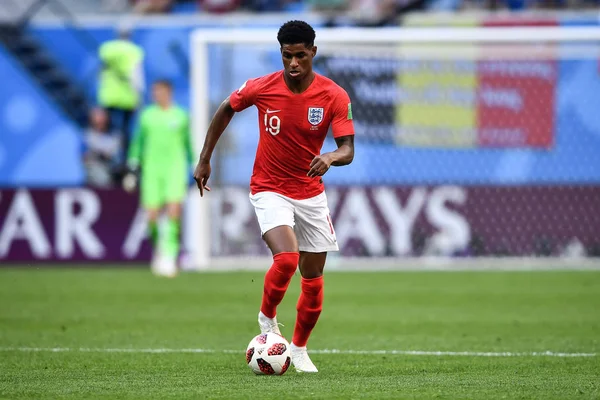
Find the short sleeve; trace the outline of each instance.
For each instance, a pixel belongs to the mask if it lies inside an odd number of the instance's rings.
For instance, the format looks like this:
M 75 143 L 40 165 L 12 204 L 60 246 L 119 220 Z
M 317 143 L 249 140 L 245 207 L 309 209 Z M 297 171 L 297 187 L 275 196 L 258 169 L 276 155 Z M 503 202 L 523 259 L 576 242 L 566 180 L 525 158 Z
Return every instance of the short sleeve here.
M 346 91 L 340 88 L 340 92 L 336 97 L 334 105 L 334 113 L 332 121 L 332 130 L 334 138 L 351 135 L 354 135 L 354 129 L 352 115 L 351 101 Z
M 253 105 L 254 105 L 258 91 L 259 85 L 259 79 L 249 79 L 240 86 L 240 88 L 233 92 L 230 96 L 230 104 L 234 111 L 239 112 Z

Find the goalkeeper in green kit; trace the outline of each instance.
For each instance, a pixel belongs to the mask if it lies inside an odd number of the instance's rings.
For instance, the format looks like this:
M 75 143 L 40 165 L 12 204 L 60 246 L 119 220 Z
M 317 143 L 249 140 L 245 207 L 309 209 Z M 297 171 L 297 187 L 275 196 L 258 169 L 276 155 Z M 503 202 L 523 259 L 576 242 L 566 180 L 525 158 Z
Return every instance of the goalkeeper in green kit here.
M 189 118 L 187 112 L 173 103 L 171 82 L 161 80 L 154 83 L 152 89 L 154 104 L 143 109 L 132 141 L 128 153 L 127 165 L 130 171 L 123 180 L 123 186 L 128 191 L 133 191 L 137 185 L 137 176 L 139 176 L 141 203 L 147 213 L 150 237 L 153 249 L 152 272 L 158 275 L 172 277 L 177 274 L 177 259 L 179 254 L 181 213 L 184 200 L 186 196 L 192 161 L 192 147 L 189 129 Z M 162 211 L 166 211 L 167 220 L 164 229 L 159 229 L 158 221 Z

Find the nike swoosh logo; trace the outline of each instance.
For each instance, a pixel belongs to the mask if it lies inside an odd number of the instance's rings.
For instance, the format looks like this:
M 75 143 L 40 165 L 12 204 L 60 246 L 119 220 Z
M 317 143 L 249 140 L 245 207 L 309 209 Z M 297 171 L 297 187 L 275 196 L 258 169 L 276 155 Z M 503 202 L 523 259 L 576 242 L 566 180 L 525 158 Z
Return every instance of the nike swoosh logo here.
M 280 112 L 282 110 L 273 110 L 267 109 L 266 112 L 267 114 Z

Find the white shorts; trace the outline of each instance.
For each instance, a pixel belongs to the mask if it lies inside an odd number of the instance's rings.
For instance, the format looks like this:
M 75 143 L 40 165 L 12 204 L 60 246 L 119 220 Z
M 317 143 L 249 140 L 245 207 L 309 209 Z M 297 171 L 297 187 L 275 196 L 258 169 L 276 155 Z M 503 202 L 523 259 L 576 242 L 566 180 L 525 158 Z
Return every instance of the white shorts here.
M 276 227 L 287 225 L 294 229 L 300 251 L 319 253 L 339 250 L 328 206 L 325 192 L 311 198 L 302 200 L 295 200 L 273 192 L 260 192 L 254 195 L 250 194 L 250 200 L 255 210 L 262 234 Z

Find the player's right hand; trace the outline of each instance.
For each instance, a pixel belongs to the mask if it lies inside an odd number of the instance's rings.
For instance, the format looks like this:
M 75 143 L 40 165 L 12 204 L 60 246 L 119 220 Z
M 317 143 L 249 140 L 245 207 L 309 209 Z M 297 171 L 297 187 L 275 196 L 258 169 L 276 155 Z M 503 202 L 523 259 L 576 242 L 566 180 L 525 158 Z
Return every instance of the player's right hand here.
M 211 172 L 211 168 L 210 163 L 203 162 L 199 162 L 196 167 L 193 177 L 197 184 L 197 186 L 200 191 L 201 198 L 204 194 L 204 190 L 208 191 L 212 190 L 207 186 L 207 182 L 210 176 Z

